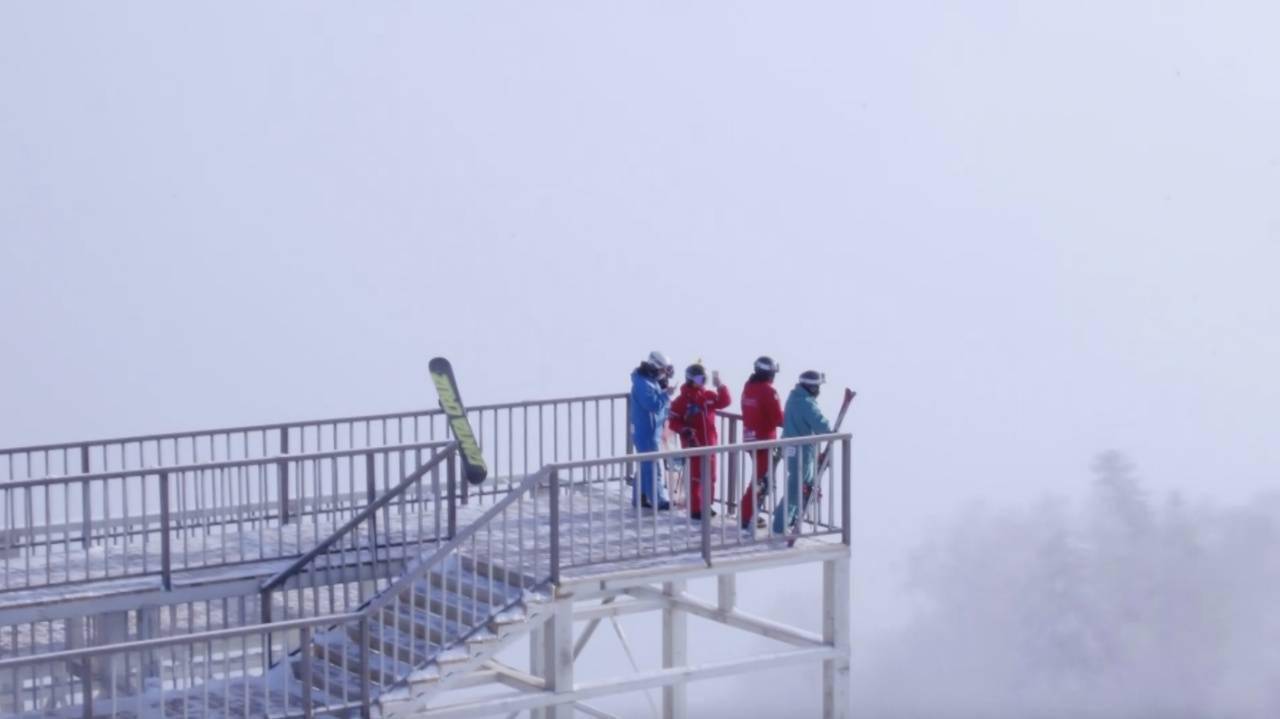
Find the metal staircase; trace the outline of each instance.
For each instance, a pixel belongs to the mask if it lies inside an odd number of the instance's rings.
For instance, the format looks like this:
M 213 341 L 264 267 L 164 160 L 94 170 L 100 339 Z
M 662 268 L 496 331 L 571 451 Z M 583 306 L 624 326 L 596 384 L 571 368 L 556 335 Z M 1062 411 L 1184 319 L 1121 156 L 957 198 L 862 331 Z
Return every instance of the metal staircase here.
M 309 639 L 310 654 L 301 647 L 287 658 L 294 679 L 310 688 L 297 698 L 309 704 L 312 715 L 326 712 L 329 708 L 379 702 L 385 692 L 402 684 L 412 691 L 446 687 L 455 678 L 469 674 L 545 618 L 546 595 L 524 589 L 490 573 L 489 567 L 465 560 L 454 560 L 436 568 L 398 593 L 390 602 L 373 600 L 363 608 L 370 620 L 366 623 L 349 623 L 329 628 Z
M 262 584 L 263 625 L 273 624 L 272 607 L 321 607 L 333 584 L 322 580 L 327 560 L 337 555 L 362 557 L 376 591 L 351 613 L 325 626 L 299 630 L 296 648 L 270 666 L 272 671 L 287 666 L 286 694 L 297 701 L 302 716 L 330 715 L 344 716 L 356 711 L 367 717 L 387 691 L 415 687 L 419 692 L 447 688 L 455 677 L 466 675 L 537 624 L 551 588 L 549 550 L 552 534 L 519 523 L 549 514 L 556 493 L 538 490 L 549 474 L 544 470 L 528 478 L 427 555 L 411 562 L 395 580 L 378 579 L 377 520 L 387 506 L 409 493 L 441 462 L 449 464 L 451 481 L 455 447 L 451 446 L 368 506 L 306 554 Z

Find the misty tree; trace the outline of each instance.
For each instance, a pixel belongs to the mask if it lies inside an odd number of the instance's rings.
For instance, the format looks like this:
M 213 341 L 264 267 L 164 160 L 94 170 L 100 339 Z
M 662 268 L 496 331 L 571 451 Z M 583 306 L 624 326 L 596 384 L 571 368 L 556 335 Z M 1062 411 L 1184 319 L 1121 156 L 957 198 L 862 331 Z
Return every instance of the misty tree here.
M 1280 494 L 1228 509 L 1192 504 L 1176 493 L 1154 502 L 1143 486 L 1133 461 L 1113 450 L 1094 459 L 1087 503 L 1050 498 L 1024 509 L 997 510 L 987 506 L 970 507 L 914 554 L 908 585 L 920 608 L 913 622 L 876 645 L 872 659 L 859 671 L 857 693 L 863 713 L 880 717 L 1158 718 L 1173 719 L 1215 717 L 1247 719 L 1280 716 L 1280 549 Z M 914 691 L 924 681 L 929 691 Z
M 1091 466 L 1095 475 L 1093 490 L 1098 513 L 1097 518 L 1105 524 L 1103 531 L 1119 530 L 1135 538 L 1143 537 L 1150 531 L 1152 524 L 1152 514 L 1147 497 L 1135 474 L 1133 463 L 1120 451 L 1108 450 L 1098 455 Z
M 1025 570 L 1021 607 L 1023 668 L 1032 680 L 1037 677 L 1047 678 L 1060 689 L 1079 687 L 1104 670 L 1109 640 L 1096 609 L 1096 591 L 1091 574 L 1089 550 L 1072 530 L 1067 504 L 1062 500 L 1046 500 L 1033 512 L 1037 518 L 1034 532 L 1029 538 L 1035 553 Z

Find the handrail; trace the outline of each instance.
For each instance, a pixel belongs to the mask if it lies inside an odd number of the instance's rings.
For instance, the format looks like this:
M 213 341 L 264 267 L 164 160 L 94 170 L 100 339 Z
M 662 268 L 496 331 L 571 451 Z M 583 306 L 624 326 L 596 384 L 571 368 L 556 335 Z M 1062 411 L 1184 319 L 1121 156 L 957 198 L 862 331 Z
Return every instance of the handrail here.
M 438 408 L 419 410 L 409 410 L 391 413 L 350 416 L 281 422 L 252 425 L 198 429 L 188 431 L 114 437 L 15 447 L 0 447 L 0 453 L 49 451 L 108 444 L 176 439 L 205 434 L 231 434 L 316 426 L 317 425 L 386 420 L 443 415 L 442 411 Z M 467 411 L 488 411 L 535 406 L 552 403 L 595 401 L 609 399 L 623 399 L 630 396 L 626 393 L 607 393 L 572 397 L 540 399 L 467 406 Z
M 527 477 L 482 515 L 462 529 L 449 541 L 429 557 L 408 568 L 399 579 L 367 604 L 366 611 L 379 611 L 397 595 L 427 574 L 435 565 L 439 564 L 490 521 L 559 470 L 614 464 L 633 461 L 649 461 L 668 458 L 699 456 L 729 449 L 737 451 L 815 444 L 850 439 L 849 433 L 828 434 L 689 449 L 637 454 L 603 459 L 550 463 Z M 553 566 L 552 574 L 558 574 L 558 568 Z M 559 528 L 552 527 L 553 535 Z
M 515 488 L 478 518 L 460 531 L 428 558 L 410 566 L 397 581 L 367 603 L 364 611 L 366 616 L 382 609 L 403 591 L 422 578 L 433 568 L 475 534 L 487 523 L 541 483 L 543 476 L 551 472 L 550 467 L 545 467 L 526 478 Z
M 135 640 L 33 655 L 0 659 L 0 671 L 21 667 L 30 664 L 46 664 L 121 652 L 138 651 L 174 646 L 188 645 L 269 632 L 320 626 L 332 626 L 360 620 L 363 616 L 358 612 L 353 612 L 273 622 L 269 625 L 257 624 L 154 639 Z
M 694 457 L 720 453 L 730 450 L 745 452 L 755 450 L 814 444 L 824 441 L 831 442 L 852 438 L 850 433 L 830 433 L 817 435 L 729 444 L 720 444 L 687 449 L 644 452 L 618 457 L 567 461 L 547 464 L 548 468 L 563 469 L 575 469 L 631 462 Z
M 423 443 L 384 445 L 356 449 L 298 454 L 277 454 L 258 458 L 183 465 L 168 465 L 90 474 L 57 475 L 21 480 L 8 481 L 0 483 L 0 489 L 15 489 L 61 483 L 79 483 L 165 473 L 178 473 L 226 469 L 284 462 L 309 461 L 365 455 L 371 452 L 393 452 L 429 449 L 442 449 L 452 444 L 453 440 L 438 440 Z
M 261 584 L 260 591 L 264 597 L 264 613 L 269 606 L 267 599 L 270 592 L 282 584 L 304 566 L 321 554 L 327 552 L 332 545 L 391 501 L 402 494 L 427 473 L 435 469 L 444 461 L 456 456 L 458 445 L 457 441 L 450 441 L 445 450 L 436 454 L 423 465 L 406 477 L 395 487 L 385 492 L 305 554 Z

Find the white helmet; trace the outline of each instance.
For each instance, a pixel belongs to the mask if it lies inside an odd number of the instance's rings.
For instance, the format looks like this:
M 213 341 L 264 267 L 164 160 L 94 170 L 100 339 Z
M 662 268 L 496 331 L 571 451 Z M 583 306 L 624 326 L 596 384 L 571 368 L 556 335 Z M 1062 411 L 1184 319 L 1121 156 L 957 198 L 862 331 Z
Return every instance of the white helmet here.
M 799 384 L 811 387 L 817 387 L 826 382 L 825 374 L 814 370 L 809 370 L 802 373 L 799 378 Z
M 759 372 L 776 373 L 780 371 L 780 365 L 769 356 L 761 356 L 754 362 L 754 370 Z
M 659 351 L 654 350 L 644 359 L 642 363 L 651 367 L 657 370 L 666 371 L 672 366 L 663 353 Z

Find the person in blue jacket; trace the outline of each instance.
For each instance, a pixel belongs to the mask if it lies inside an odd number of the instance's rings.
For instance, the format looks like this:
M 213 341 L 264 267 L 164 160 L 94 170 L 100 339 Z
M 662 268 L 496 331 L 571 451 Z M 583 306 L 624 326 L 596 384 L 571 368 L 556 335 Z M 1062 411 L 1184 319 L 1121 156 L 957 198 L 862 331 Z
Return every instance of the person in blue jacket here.
M 631 374 L 630 410 L 634 444 L 636 452 L 654 452 L 659 450 L 662 431 L 668 415 L 673 388 L 668 385 L 672 372 L 672 367 L 662 352 L 652 351 Z M 640 463 L 640 480 L 633 485 L 632 503 L 641 507 L 668 510 L 670 505 L 666 487 L 658 476 L 657 462 L 645 461 Z
M 825 381 L 825 376 L 819 372 L 811 370 L 802 373 L 797 384 L 790 393 L 784 407 L 783 439 L 831 433 L 831 426 L 820 410 L 817 401 L 821 386 Z M 798 518 L 802 485 L 812 491 L 816 477 L 816 447 L 812 445 L 787 447 L 783 450 L 787 467 L 787 488 L 784 499 L 775 508 L 772 530 L 773 534 L 782 534 L 788 531 Z

